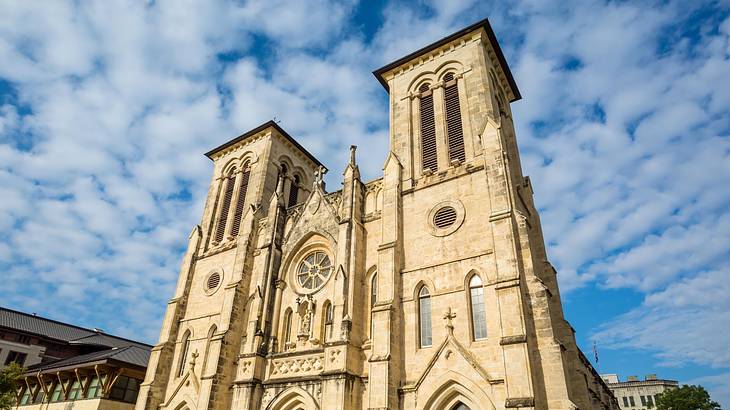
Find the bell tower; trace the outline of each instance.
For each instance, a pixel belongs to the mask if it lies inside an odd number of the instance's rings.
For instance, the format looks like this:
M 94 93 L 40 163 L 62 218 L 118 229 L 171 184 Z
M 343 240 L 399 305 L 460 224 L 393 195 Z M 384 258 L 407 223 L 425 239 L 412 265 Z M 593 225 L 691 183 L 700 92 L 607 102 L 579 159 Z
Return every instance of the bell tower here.
M 241 353 L 265 351 L 270 338 L 272 316 L 266 304 L 272 304 L 276 290 L 276 278 L 270 273 L 278 267 L 260 261 L 275 261 L 281 250 L 280 229 L 288 206 L 294 206 L 307 197 L 312 190 L 312 176 L 323 165 L 273 121 L 269 121 L 205 154 L 213 163 L 213 174 L 200 224 L 193 228 L 181 268 L 175 294 L 168 304 L 158 343 L 153 349 L 145 381 L 141 387 L 136 409 L 191 408 L 230 409 L 232 400 L 231 386 L 236 376 L 236 364 Z
M 374 338 L 370 362 L 369 409 L 393 408 L 398 396 L 401 408 L 452 408 L 447 399 L 469 383 L 447 369 L 463 367 L 460 374 L 470 376 L 472 394 L 460 393 L 467 408 L 593 408 L 608 390 L 577 347 L 571 326 L 564 319 L 555 270 L 548 261 L 530 180 L 522 174 L 510 104 L 522 98 L 488 20 L 480 21 L 373 72 L 388 92 L 390 111 L 390 152 L 384 171 L 385 194 L 382 213 L 383 242 L 379 246 L 378 273 L 379 293 L 387 293 L 387 299 L 375 304 L 372 314 L 379 337 Z M 387 352 L 388 361 L 381 361 L 378 352 Z
M 419 184 L 428 183 L 476 161 L 484 155 L 482 135 L 490 120 L 495 124 L 500 123 L 502 115 L 511 121 L 510 103 L 519 100 L 521 96 L 494 34 L 486 19 L 385 66 L 373 73 L 389 93 L 391 121 L 390 130 L 390 148 L 403 164 L 404 189 L 409 189 Z M 517 158 L 516 150 L 512 155 Z

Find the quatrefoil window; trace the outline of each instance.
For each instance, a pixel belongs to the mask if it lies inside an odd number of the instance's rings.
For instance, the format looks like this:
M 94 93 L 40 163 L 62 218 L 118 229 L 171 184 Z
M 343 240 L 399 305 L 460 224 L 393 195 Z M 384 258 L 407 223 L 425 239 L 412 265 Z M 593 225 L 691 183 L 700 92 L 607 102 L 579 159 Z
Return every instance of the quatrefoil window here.
M 300 286 L 307 289 L 313 289 L 317 288 L 324 283 L 329 276 L 332 270 L 332 265 L 329 256 L 325 253 L 321 251 L 315 251 L 308 254 L 300 263 L 297 269 L 297 279 Z

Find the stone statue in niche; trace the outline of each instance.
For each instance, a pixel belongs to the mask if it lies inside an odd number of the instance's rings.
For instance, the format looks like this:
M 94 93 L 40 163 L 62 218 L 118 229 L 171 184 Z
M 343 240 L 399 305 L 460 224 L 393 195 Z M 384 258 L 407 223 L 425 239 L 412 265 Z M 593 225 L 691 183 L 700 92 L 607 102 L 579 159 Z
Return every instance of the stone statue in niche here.
M 303 340 L 305 341 L 309 339 L 311 335 L 313 314 L 314 314 L 314 301 L 310 294 L 308 295 L 305 302 L 301 303 L 299 308 L 300 318 L 300 330 L 297 336 L 298 340 Z

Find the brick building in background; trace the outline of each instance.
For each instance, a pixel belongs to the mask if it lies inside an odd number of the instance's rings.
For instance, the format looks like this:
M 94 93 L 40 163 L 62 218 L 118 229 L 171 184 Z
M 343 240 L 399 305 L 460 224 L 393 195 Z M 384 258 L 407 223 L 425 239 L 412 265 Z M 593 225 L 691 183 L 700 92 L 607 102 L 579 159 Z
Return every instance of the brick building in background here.
M 0 364 L 4 367 L 15 361 L 27 370 L 22 377 L 18 394 L 17 408 L 24 410 L 48 410 L 73 408 L 79 410 L 107 409 L 112 410 L 129 410 L 134 407 L 140 384 L 144 376 L 151 346 L 108 334 L 98 329 L 88 329 L 0 307 Z

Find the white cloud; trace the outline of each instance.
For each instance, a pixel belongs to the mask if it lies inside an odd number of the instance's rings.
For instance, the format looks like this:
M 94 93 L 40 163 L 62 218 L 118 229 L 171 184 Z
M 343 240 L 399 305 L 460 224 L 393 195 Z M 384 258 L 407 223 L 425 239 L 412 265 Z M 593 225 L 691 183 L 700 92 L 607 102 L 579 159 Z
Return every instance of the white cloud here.
M 44 309 L 63 319 L 93 326 L 112 317 L 107 330 L 150 340 L 156 339 L 159 322 L 133 323 L 132 317 L 161 317 L 165 299 L 171 294 L 188 231 L 199 219 L 210 176 L 210 164 L 201 153 L 272 117 L 333 169 L 328 180 L 337 188 L 349 143 L 358 144 L 364 179 L 378 176 L 387 145 L 387 101 L 371 70 L 489 14 L 525 99 L 513 105 L 525 172 L 531 175 L 550 253 L 565 292 L 590 284 L 639 290 L 646 298 L 643 305 L 599 330 L 606 343 L 657 352 L 664 363 L 693 363 L 730 367 L 725 349 L 730 339 L 706 330 L 730 320 L 718 306 L 695 302 L 704 291 L 727 299 L 728 289 L 707 284 L 721 277 L 728 260 L 730 190 L 726 189 L 730 166 L 727 113 L 730 108 L 730 18 L 708 22 L 693 33 L 692 13 L 708 4 L 671 2 L 662 6 L 587 1 L 554 3 L 525 1 L 507 6 L 470 1 L 387 4 L 375 35 L 368 39 L 351 23 L 355 2 L 298 2 L 270 1 L 189 3 L 183 8 L 177 1 L 137 2 L 11 2 L 0 16 L 0 77 L 13 87 L 12 97 L 0 103 L 0 259 L 8 278 L 0 293 L 6 302 L 31 311 Z M 678 331 L 684 323 L 692 323 L 688 332 Z
M 727 349 L 727 338 L 717 331 L 720 325 L 730 323 L 730 285 L 727 280 L 730 270 L 725 269 L 715 271 L 701 272 L 693 277 L 674 283 L 663 290 L 649 295 L 641 306 L 605 325 L 595 336 L 606 343 L 608 347 L 652 350 L 661 352 L 658 356 L 664 361 L 664 365 L 678 365 L 695 362 L 716 367 L 727 367 L 730 362 L 730 353 Z

